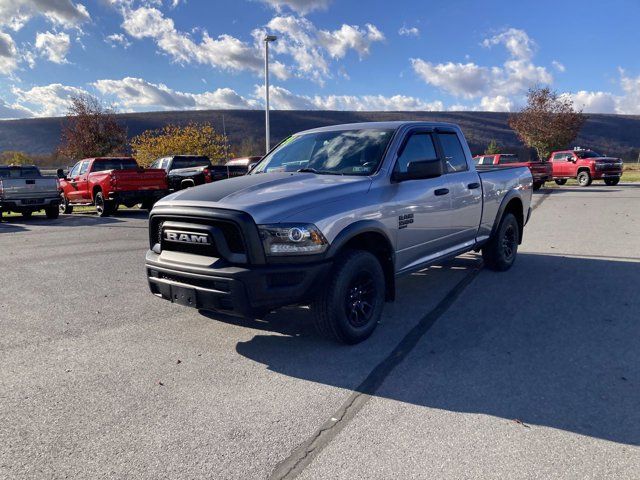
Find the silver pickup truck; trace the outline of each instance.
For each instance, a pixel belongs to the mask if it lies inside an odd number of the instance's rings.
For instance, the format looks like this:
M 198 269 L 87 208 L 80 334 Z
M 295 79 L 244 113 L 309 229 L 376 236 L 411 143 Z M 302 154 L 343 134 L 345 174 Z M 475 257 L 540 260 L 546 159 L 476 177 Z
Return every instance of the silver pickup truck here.
M 44 210 L 48 219 L 58 218 L 59 214 L 60 195 L 57 178 L 42 176 L 40 170 L 35 166 L 16 165 L 6 166 L 0 165 L 0 218 L 3 212 L 19 212 L 24 217 L 31 217 L 33 212 Z
M 292 135 L 275 147 L 248 175 L 181 191 L 161 199 L 150 213 L 150 247 L 145 260 L 151 293 L 181 305 L 257 318 L 277 307 L 296 304 L 309 305 L 320 333 L 342 343 L 356 343 L 366 339 L 376 327 L 385 302 L 394 300 L 396 277 L 471 250 L 482 251 L 485 265 L 493 270 L 506 271 L 513 263 L 531 211 L 532 177 L 527 167 L 476 170 L 463 134 L 456 124 L 409 122 L 385 122 L 342 125 L 315 129 Z

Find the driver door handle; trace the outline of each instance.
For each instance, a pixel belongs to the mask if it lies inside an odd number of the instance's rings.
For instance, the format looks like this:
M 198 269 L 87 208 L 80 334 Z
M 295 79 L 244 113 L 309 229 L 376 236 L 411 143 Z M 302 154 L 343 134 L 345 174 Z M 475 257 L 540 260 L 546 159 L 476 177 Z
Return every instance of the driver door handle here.
M 474 182 L 467 185 L 467 187 L 468 189 L 473 190 L 471 189 L 476 189 L 480 187 L 480 183 L 476 182 Z
M 445 195 L 449 193 L 449 189 L 445 188 L 435 189 L 434 193 L 436 196 L 440 196 Z

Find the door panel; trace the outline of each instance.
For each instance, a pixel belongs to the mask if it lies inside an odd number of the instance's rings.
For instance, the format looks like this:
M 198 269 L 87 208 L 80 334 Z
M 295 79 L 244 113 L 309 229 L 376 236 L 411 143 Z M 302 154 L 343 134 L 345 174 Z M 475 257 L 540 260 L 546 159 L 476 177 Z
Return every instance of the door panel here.
M 81 166 L 79 173 L 77 182 L 78 198 L 79 201 L 86 202 L 90 201 L 90 195 L 87 190 L 88 190 L 88 173 L 89 161 L 84 161 Z
M 445 186 L 442 177 L 428 179 L 408 180 L 390 184 L 398 220 L 397 249 L 396 258 L 398 271 L 419 263 L 444 248 L 449 227 L 450 194 L 437 195 L 436 190 L 440 194 Z M 432 135 L 429 131 L 417 129 L 408 133 L 400 150 L 394 169 L 395 173 L 405 173 L 410 162 L 430 160 L 440 161 Z
M 447 244 L 452 247 L 475 241 L 481 220 L 482 212 L 482 195 L 481 182 L 477 172 L 469 169 L 469 163 L 463 147 L 457 134 L 452 132 L 438 133 L 437 138 L 445 160 L 446 172 L 442 178 L 451 198 L 451 210 L 448 216 L 450 232 Z

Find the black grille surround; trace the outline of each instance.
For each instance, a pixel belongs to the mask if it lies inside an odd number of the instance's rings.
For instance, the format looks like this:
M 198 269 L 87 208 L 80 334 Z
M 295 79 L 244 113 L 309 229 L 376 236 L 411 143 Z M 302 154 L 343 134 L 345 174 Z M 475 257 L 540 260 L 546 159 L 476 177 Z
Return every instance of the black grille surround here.
M 260 265 L 266 263 L 263 249 L 256 224 L 251 216 L 244 212 L 230 210 L 193 207 L 158 206 L 153 209 L 149 221 L 150 248 L 158 253 L 164 248 L 180 252 L 202 254 L 223 258 L 233 264 L 251 264 Z M 183 243 L 166 242 L 162 237 L 165 226 L 171 225 L 171 229 L 177 229 L 181 223 L 185 226 L 184 230 L 196 233 L 207 232 L 211 235 L 211 246 Z

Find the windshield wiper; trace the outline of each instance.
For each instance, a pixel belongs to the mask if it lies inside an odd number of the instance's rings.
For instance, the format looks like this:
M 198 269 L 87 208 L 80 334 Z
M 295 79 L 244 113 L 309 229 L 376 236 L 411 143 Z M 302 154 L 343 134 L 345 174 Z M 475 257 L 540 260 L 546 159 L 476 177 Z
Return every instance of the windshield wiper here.
M 324 170 L 318 170 L 314 168 L 310 167 L 306 167 L 304 168 L 298 169 L 297 172 L 304 173 L 311 173 L 318 174 L 323 175 L 321 174 L 334 175 L 344 175 L 343 173 Z

